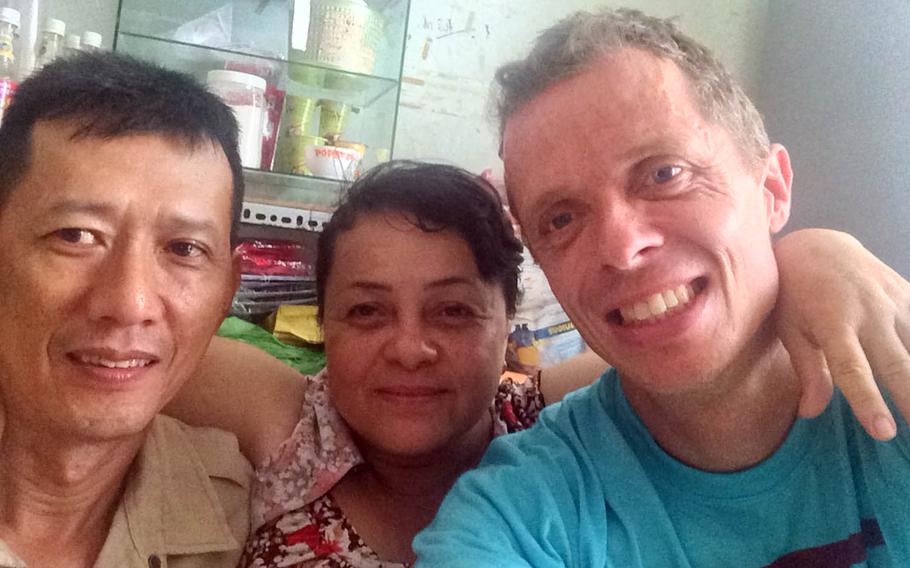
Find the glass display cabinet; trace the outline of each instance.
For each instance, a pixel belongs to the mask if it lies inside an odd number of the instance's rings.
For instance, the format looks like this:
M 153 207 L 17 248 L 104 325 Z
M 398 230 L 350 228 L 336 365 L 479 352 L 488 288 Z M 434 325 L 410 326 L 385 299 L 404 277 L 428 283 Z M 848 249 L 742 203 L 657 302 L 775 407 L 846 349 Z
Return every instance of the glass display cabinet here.
M 319 230 L 337 201 L 340 190 L 365 169 L 390 158 L 393 147 L 410 0 L 120 0 L 114 49 L 190 74 L 211 87 L 224 98 L 224 87 L 231 94 L 224 100 L 235 110 L 241 129 L 241 149 L 252 142 L 260 151 L 242 152 L 246 185 L 243 220 L 246 225 L 266 225 L 294 229 Z M 232 73 L 209 73 L 225 69 Z

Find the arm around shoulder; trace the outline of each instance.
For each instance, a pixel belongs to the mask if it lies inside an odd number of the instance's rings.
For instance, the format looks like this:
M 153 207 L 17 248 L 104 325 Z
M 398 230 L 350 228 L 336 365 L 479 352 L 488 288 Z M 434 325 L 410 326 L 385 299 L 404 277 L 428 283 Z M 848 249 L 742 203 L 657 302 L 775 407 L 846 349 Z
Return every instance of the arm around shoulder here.
M 254 465 L 260 464 L 279 447 L 282 442 L 290 436 L 299 418 L 304 396 L 305 384 L 303 375 L 258 348 L 230 339 L 214 337 L 195 374 L 164 409 L 165 413 L 191 425 L 217 427 L 234 433 L 238 438 L 241 450 Z
M 541 373 L 540 384 L 540 390 L 547 405 L 552 404 L 559 401 L 570 392 L 591 384 L 595 381 L 609 368 L 608 364 L 590 349 L 578 355 L 551 367 L 543 369 Z

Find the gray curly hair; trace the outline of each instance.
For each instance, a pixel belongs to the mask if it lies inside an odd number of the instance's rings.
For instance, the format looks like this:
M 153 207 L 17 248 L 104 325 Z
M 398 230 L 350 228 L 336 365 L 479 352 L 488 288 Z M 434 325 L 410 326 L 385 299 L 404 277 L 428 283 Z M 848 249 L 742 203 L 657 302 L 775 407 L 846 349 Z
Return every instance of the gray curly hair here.
M 681 32 L 673 20 L 651 17 L 632 9 L 604 9 L 594 13 L 578 11 L 540 34 L 527 57 L 504 65 L 497 70 L 495 78 L 498 89 L 496 104 L 501 138 L 507 120 L 522 107 L 550 86 L 584 70 L 603 56 L 624 48 L 637 48 L 674 62 L 688 78 L 699 110 L 705 119 L 726 129 L 734 138 L 746 163 L 756 165 L 768 154 L 770 143 L 761 116 L 749 98 L 710 50 Z

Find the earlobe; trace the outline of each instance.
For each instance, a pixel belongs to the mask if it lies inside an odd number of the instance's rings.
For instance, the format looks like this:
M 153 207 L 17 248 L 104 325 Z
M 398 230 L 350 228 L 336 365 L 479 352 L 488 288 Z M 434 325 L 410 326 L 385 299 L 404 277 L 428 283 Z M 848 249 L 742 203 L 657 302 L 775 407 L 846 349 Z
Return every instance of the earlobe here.
M 763 186 L 770 233 L 775 234 L 784 227 L 789 218 L 791 203 L 791 191 L 793 175 L 789 155 L 785 147 L 779 144 L 772 144 L 766 163 L 763 180 Z

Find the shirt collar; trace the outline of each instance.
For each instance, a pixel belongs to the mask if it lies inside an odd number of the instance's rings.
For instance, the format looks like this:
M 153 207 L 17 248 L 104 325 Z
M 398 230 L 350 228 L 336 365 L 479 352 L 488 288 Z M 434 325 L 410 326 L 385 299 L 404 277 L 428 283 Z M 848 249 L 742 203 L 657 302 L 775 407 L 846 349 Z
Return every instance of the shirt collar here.
M 121 505 L 124 510 L 130 534 L 140 554 L 193 554 L 233 550 L 239 547 L 225 518 L 225 513 L 205 468 L 186 433 L 178 421 L 159 415 L 153 423 L 145 443 L 135 460 Z

